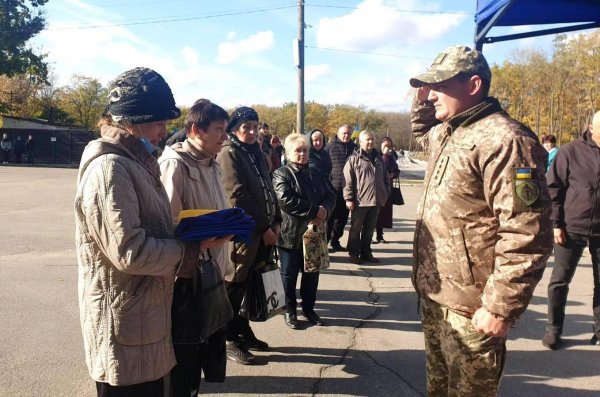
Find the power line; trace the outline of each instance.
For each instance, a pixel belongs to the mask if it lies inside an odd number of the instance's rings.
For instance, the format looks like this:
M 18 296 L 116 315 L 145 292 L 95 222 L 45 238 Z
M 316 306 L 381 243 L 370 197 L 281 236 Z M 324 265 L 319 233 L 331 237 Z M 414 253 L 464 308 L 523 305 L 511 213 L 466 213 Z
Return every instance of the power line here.
M 190 0 L 160 0 L 156 1 L 131 2 L 125 3 L 126 4 L 120 3 L 107 4 L 97 5 L 93 5 L 95 6 L 105 8 L 103 9 L 110 8 L 127 8 L 134 7 L 140 5 L 150 5 L 167 3 L 171 4 L 177 2 L 181 3 L 190 2 Z
M 153 1 L 128 2 L 124 4 L 123 2 L 119 3 L 99 4 L 101 5 L 91 4 L 95 7 L 101 7 L 102 9 L 123 8 L 129 8 L 139 6 L 162 4 L 166 3 L 170 4 L 175 3 L 196 3 L 196 0 L 157 0 Z M 267 4 L 258 7 L 267 7 Z M 271 3 L 279 3 L 275 0 Z
M 152 1 L 134 2 L 129 2 L 124 4 L 122 3 L 103 4 L 99 5 L 91 4 L 96 7 L 100 7 L 104 9 L 109 8 L 128 8 L 137 6 L 141 5 L 145 6 L 146 5 L 151 5 L 167 3 L 171 4 L 176 2 L 181 3 L 190 2 L 190 0 L 160 0 L 156 1 Z
M 416 10 L 400 9 L 388 7 L 381 7 L 377 8 L 371 7 L 372 8 L 362 7 L 343 6 L 339 6 L 316 4 L 305 4 L 309 7 L 320 8 L 349 9 L 353 9 L 370 10 L 378 10 L 393 11 L 405 13 L 433 14 L 448 14 L 469 15 L 473 16 L 475 14 L 462 11 L 436 11 Z
M 163 23 L 187 21 L 194 20 L 209 19 L 230 16 L 250 14 L 284 9 L 295 8 L 297 5 L 290 5 L 288 6 L 272 7 L 268 8 L 250 9 L 242 11 L 235 11 L 191 17 L 178 17 L 159 19 L 148 21 L 141 20 L 129 22 L 99 25 L 80 26 L 66 27 L 48 28 L 45 30 L 81 30 L 103 28 L 109 27 L 126 26 L 142 25 Z
M 352 53 L 363 54 L 368 55 L 383 56 L 400 58 L 415 59 L 421 59 L 430 60 L 430 57 L 410 56 L 401 55 L 395 54 L 389 54 L 370 52 L 351 50 L 340 49 L 332 48 L 327 48 L 311 46 L 305 46 L 306 48 L 310 48 L 319 50 Z

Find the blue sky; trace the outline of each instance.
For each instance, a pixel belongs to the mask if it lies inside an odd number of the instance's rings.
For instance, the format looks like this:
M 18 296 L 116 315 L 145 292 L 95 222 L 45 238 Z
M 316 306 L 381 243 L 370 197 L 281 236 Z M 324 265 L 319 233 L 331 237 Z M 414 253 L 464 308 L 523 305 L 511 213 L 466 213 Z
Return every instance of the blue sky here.
M 296 71 L 292 55 L 292 44 L 297 35 L 297 9 L 295 0 L 126 0 L 50 0 L 45 7 L 48 28 L 33 40 L 34 46 L 46 52 L 58 85 L 65 85 L 74 73 L 97 78 L 105 85 L 124 70 L 137 66 L 150 67 L 162 74 L 170 85 L 178 105 L 190 106 L 197 98 L 208 98 L 226 108 L 256 103 L 274 106 L 296 101 Z M 449 45 L 460 44 L 473 45 L 475 0 L 437 1 L 399 0 L 307 0 L 305 8 L 306 79 L 304 99 L 326 104 L 344 103 L 384 111 L 406 111 L 409 107 L 410 88 L 407 79 L 426 68 L 440 51 Z M 491 63 L 501 63 L 517 48 L 550 48 L 552 36 L 484 46 L 484 53 Z M 524 31 L 529 27 L 492 31 L 496 33 Z

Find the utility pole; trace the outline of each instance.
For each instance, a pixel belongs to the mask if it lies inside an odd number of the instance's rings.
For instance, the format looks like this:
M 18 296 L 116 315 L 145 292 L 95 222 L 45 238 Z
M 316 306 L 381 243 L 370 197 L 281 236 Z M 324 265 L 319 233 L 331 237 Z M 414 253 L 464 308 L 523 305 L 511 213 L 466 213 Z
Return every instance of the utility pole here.
M 298 0 L 298 37 L 295 48 L 297 52 L 295 52 L 296 64 L 298 71 L 297 113 L 297 133 L 304 133 L 304 47 L 304 31 L 305 27 L 304 18 L 304 0 Z

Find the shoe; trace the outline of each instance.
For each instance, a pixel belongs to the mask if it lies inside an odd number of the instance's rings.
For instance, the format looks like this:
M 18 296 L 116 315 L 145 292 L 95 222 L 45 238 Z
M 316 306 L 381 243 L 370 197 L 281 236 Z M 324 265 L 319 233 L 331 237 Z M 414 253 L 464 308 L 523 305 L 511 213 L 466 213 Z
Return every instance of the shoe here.
M 250 335 L 241 335 L 241 342 L 243 346 L 246 350 L 259 351 L 267 351 L 269 347 L 267 343 L 263 341 L 258 339 L 250 329 Z
M 341 245 L 339 242 L 340 241 L 332 241 L 331 243 L 331 247 L 334 253 L 335 252 L 337 251 L 341 252 L 345 252 L 348 250 L 342 246 Z
M 368 254 L 370 255 L 365 255 L 361 256 L 361 259 L 366 262 L 371 263 L 380 263 L 380 260 L 374 258 L 372 254 Z
M 350 254 L 349 255 L 349 259 L 351 263 L 356 264 L 361 264 L 362 262 L 358 255 Z
M 591 345 L 600 346 L 600 341 L 597 335 L 595 333 L 590 340 L 590 343 Z
M 316 326 L 321 326 L 324 324 L 322 320 L 318 314 L 314 311 L 303 311 L 303 316 L 311 323 Z
M 552 350 L 555 350 L 559 348 L 562 342 L 560 337 L 561 336 L 553 332 L 546 332 L 543 338 L 542 339 L 542 345 Z
M 388 242 L 382 238 L 378 240 L 379 242 L 380 243 L 385 244 Z
M 295 330 L 299 328 L 299 326 L 296 313 L 290 313 L 286 312 L 285 314 L 284 312 L 284 320 L 287 326 Z
M 372 244 L 379 244 L 381 240 L 374 240 L 373 239 Z
M 255 357 L 253 354 L 239 346 L 237 341 L 226 341 L 226 351 L 227 359 L 244 365 L 251 365 L 254 363 Z

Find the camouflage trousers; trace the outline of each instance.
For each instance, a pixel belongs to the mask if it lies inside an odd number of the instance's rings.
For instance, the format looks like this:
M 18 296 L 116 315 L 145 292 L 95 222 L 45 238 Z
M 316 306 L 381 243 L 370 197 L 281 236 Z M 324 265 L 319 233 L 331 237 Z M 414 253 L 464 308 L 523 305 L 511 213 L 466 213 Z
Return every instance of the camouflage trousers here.
M 505 349 L 506 338 L 492 337 L 476 331 L 471 324 L 471 319 L 456 313 L 435 302 L 428 299 L 422 299 L 422 323 L 425 337 L 426 357 L 427 383 L 428 397 L 444 397 L 475 396 L 479 397 L 496 396 L 505 361 Z

